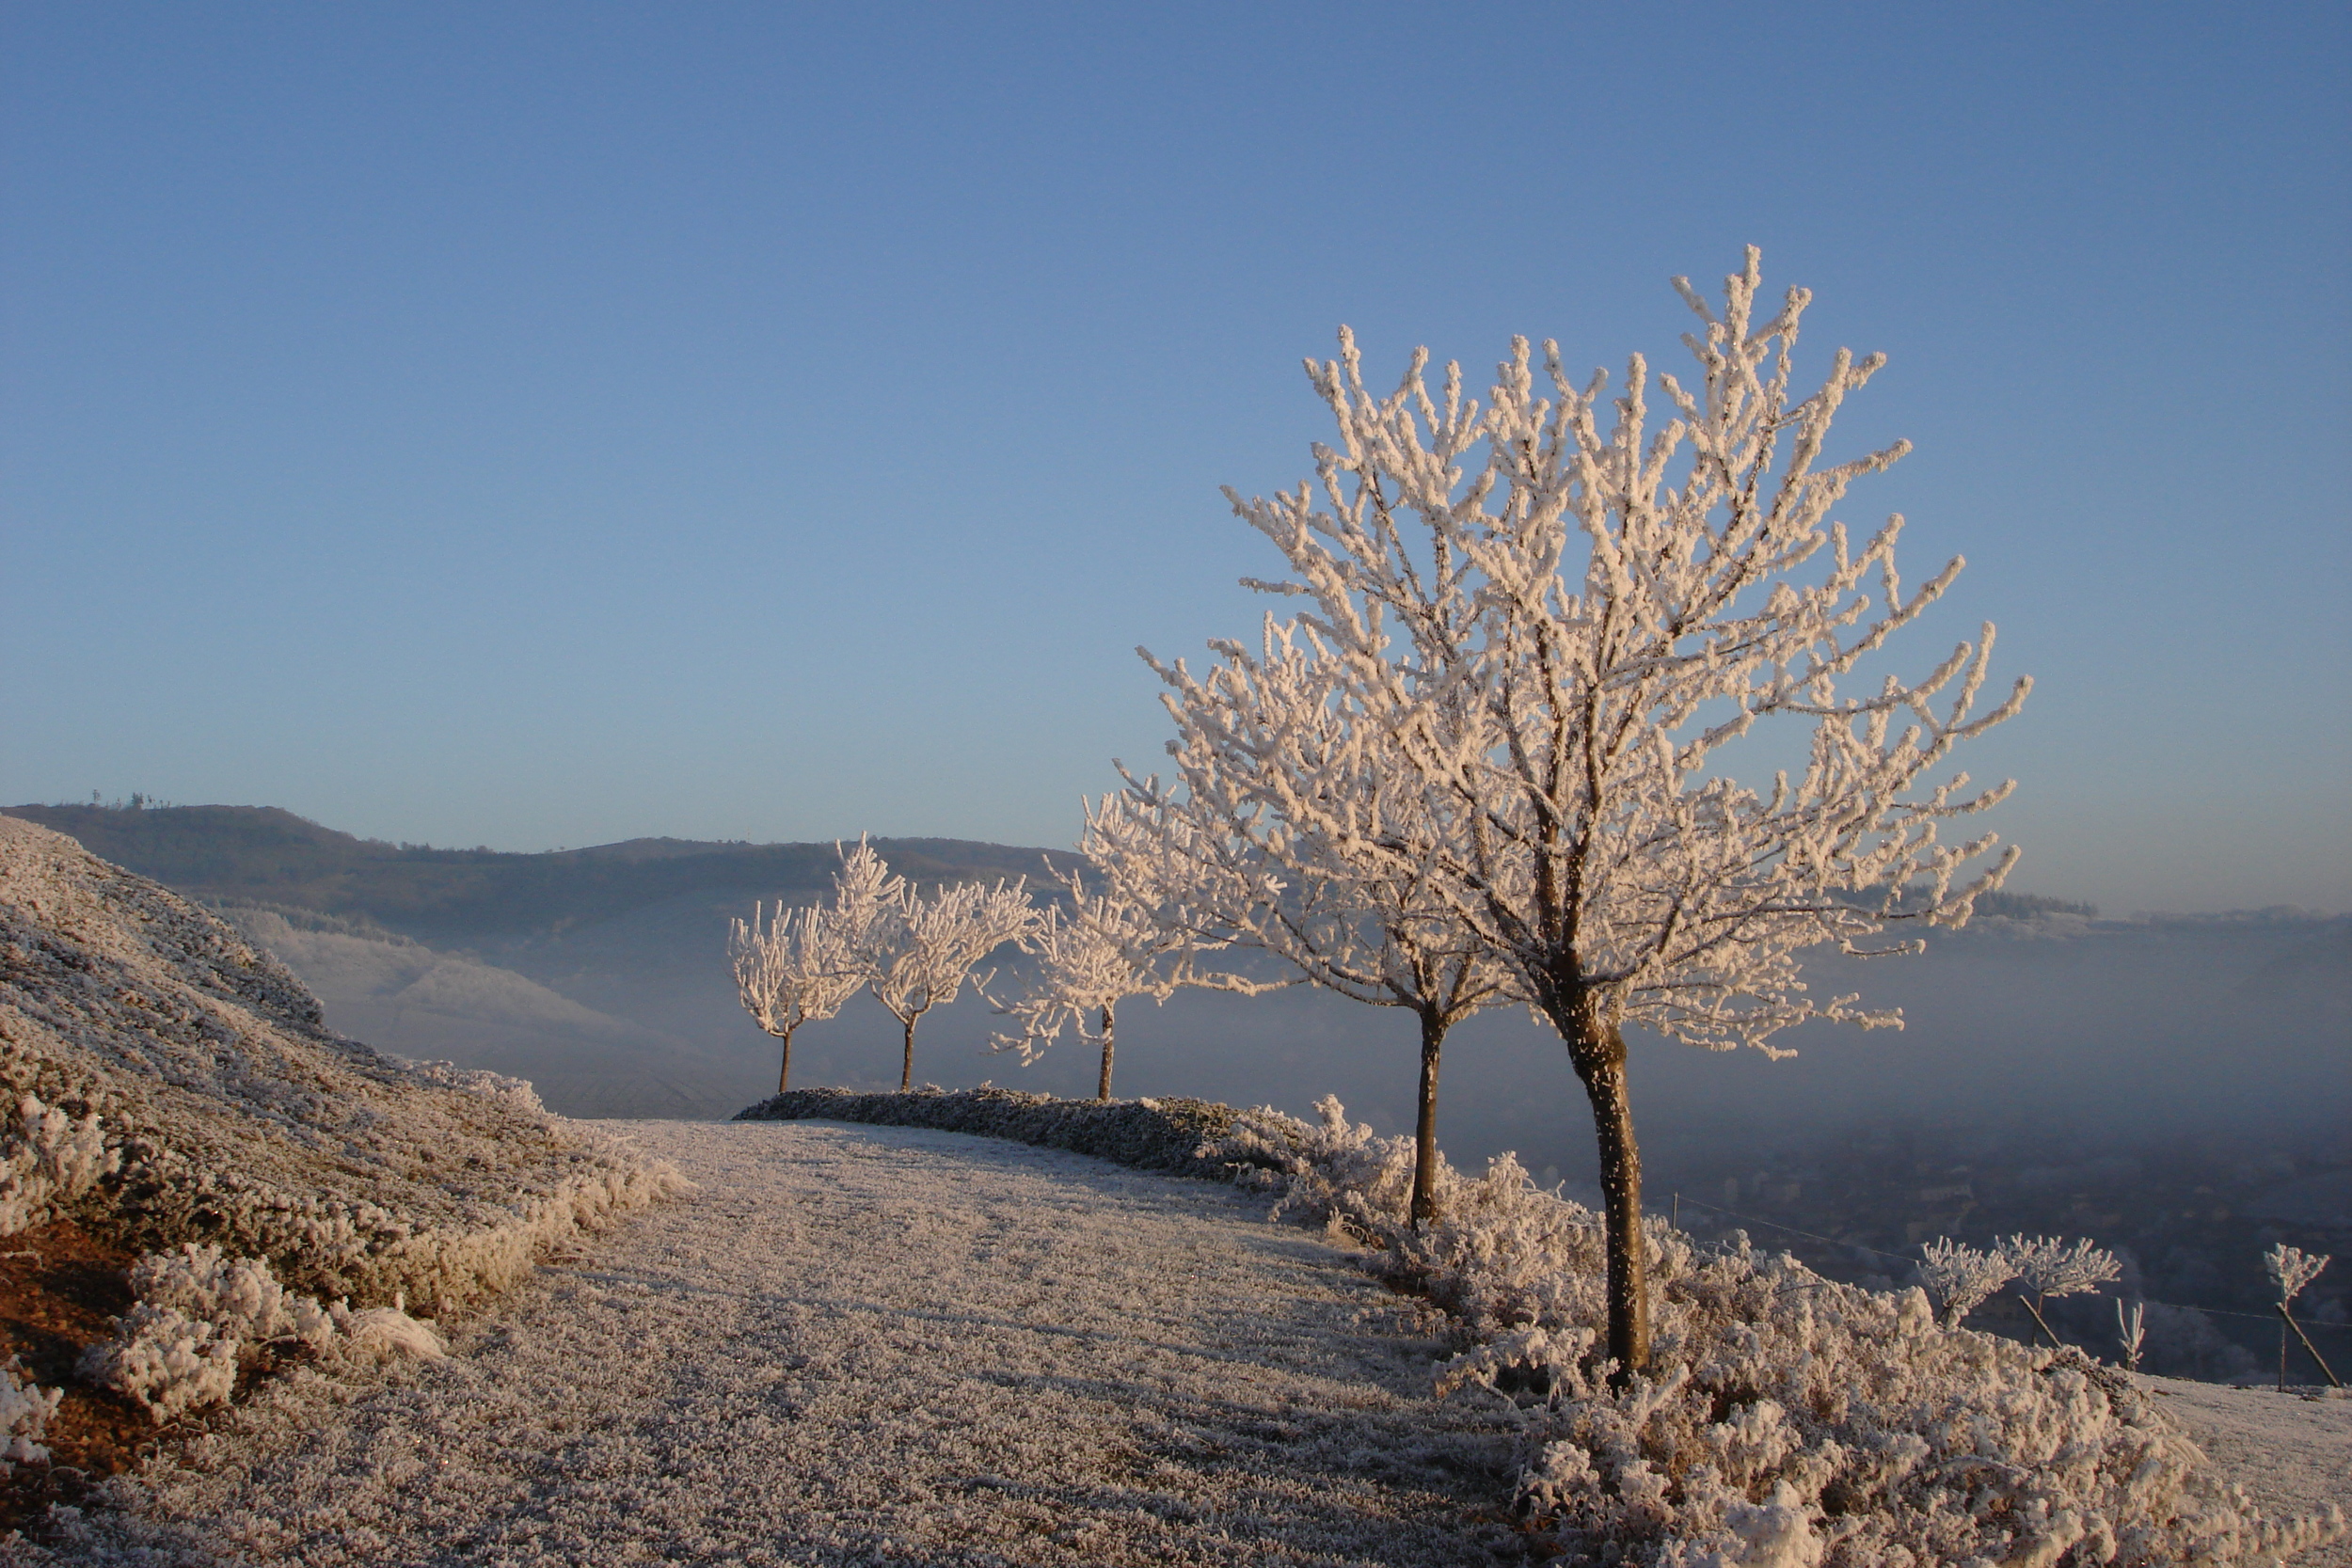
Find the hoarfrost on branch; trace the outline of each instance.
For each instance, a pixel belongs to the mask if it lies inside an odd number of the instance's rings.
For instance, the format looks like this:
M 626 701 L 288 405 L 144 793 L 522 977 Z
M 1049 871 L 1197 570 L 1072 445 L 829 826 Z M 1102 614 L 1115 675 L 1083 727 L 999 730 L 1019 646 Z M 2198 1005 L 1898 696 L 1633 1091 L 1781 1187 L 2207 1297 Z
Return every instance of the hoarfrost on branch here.
M 1936 1302 L 1945 1326 L 1954 1326 L 2018 1274 L 2015 1264 L 2003 1250 L 1983 1251 L 1941 1236 L 1931 1243 L 1922 1243 L 1923 1259 L 1917 1270 L 1923 1286 Z

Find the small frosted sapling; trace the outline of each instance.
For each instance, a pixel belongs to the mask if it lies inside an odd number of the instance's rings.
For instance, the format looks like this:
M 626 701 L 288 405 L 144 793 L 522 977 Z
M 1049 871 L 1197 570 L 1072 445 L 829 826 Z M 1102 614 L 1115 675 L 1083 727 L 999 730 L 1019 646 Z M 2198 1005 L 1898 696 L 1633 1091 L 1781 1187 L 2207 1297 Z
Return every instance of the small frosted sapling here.
M 2063 1343 L 2049 1326 L 2042 1309 L 2049 1298 L 2090 1292 L 2121 1276 L 2121 1264 L 2113 1255 L 2099 1248 L 2087 1238 L 2070 1243 L 2056 1238 L 2026 1238 L 2019 1233 L 1999 1243 L 1998 1251 L 2022 1288 L 2019 1297 L 2055 1349 Z M 2034 1292 L 2030 1301 L 2024 1296 L 2026 1290 Z
M 1051 872 L 1068 893 L 1069 908 L 1050 904 L 1022 941 L 1039 963 L 1022 994 L 996 1010 L 1019 1022 L 1018 1034 L 996 1033 L 993 1048 L 1018 1052 L 1025 1066 L 1034 1062 L 1070 1027 L 1100 1046 L 1098 1101 L 1110 1100 L 1119 1003 L 1145 995 L 1161 1004 L 1178 989 L 1198 988 L 1254 993 L 1276 987 L 1200 968 L 1198 955 L 1227 945 L 1222 941 L 1201 941 L 1180 908 L 1150 895 L 1163 880 L 1134 857 L 1142 850 L 1129 828 L 1128 805 L 1115 795 L 1089 808 L 1080 852 L 1110 872 L 1107 888 L 1089 894 L 1079 872 Z
M 1922 1243 L 1923 1259 L 1917 1271 L 1922 1284 L 1938 1304 L 1942 1323 L 1948 1327 L 1957 1327 L 1966 1315 L 2016 1275 L 2016 1268 L 2004 1250 L 1983 1251 L 1941 1236 L 1933 1243 Z
M 789 1055 L 794 1031 L 803 1023 L 831 1019 L 870 979 L 852 946 L 843 940 L 842 922 L 821 908 L 790 909 L 779 902 L 770 918 L 756 903 L 752 922 L 732 921 L 730 953 L 741 1005 L 762 1029 L 782 1041 L 778 1094 L 788 1089 Z
M 2141 1356 L 2144 1338 L 2144 1303 L 2133 1303 L 2127 1315 L 2123 1302 L 2119 1299 L 2115 1304 L 2119 1336 L 2126 1370 L 2136 1372 Z
M 2265 1255 L 2265 1269 L 2279 1295 L 2274 1306 L 2281 1319 L 2279 1387 L 2285 1389 L 2288 1354 L 2287 1333 L 2291 1329 L 2332 1386 L 2343 1386 L 2290 1311 L 2293 1299 L 2323 1271 L 2332 1255 L 2312 1255 L 2279 1243 Z
M 917 1021 L 931 1007 L 954 1001 L 975 967 L 998 947 L 1027 936 L 1039 917 L 1023 879 L 984 888 L 977 884 L 945 886 L 927 897 L 900 878 L 889 877 L 885 892 L 870 896 L 866 886 L 883 871 L 879 858 L 862 843 L 857 855 L 872 857 L 873 867 L 860 867 L 856 888 L 858 948 L 872 993 L 902 1024 L 904 1046 L 901 1092 L 912 1088 L 913 1046 Z

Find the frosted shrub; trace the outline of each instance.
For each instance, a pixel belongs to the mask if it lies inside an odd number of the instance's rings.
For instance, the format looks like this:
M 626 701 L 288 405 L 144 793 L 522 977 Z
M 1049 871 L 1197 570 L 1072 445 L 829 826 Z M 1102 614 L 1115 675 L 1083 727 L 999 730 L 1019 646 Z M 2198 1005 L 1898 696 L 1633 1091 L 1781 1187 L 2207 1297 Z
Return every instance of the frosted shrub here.
M 78 1369 L 85 1379 L 140 1401 L 157 1422 L 229 1399 L 236 1379 L 239 1341 L 222 1335 L 214 1324 L 174 1307 L 139 1303 L 116 1323 L 116 1337 L 87 1348 Z
M 1201 1153 L 1222 1155 L 1256 1185 L 1281 1185 L 1287 1212 L 1340 1227 L 1381 1248 L 1374 1266 L 1421 1290 L 1457 1319 L 1468 1348 L 1440 1372 L 1441 1393 L 1480 1386 L 1518 1405 L 1525 1417 L 1519 1510 L 1572 1557 L 1678 1568 L 1925 1568 L 1929 1563 L 2060 1568 L 2270 1560 L 2344 1533 L 2342 1513 L 2283 1523 L 2263 1519 L 2240 1492 L 2205 1473 L 2200 1452 L 2125 1378 L 2070 1349 L 2040 1349 L 1940 1323 L 1924 1290 L 1875 1292 L 1825 1280 L 1788 1256 L 1756 1253 L 1742 1235 L 1709 1252 L 1653 1218 L 1644 1235 L 1655 1312 L 1649 1367 L 1611 1388 L 1602 1217 L 1534 1184 L 1508 1155 L 1474 1180 L 1441 1171 L 1442 1220 L 1416 1234 L 1403 1214 L 1410 1142 L 1375 1137 L 1327 1099 L 1317 1126 L 1260 1110 Z M 2098 1264 L 2070 1247 L 2075 1275 L 2042 1275 L 2059 1285 Z
M 1969 1313 L 2017 1275 L 2016 1262 L 2004 1251 L 1982 1251 L 1940 1236 L 1935 1242 L 1922 1244 L 1923 1259 L 1918 1268 L 1919 1281 L 1938 1305 L 1945 1326 L 1957 1326 Z
M 13 1356 L 0 1368 L 0 1478 L 11 1474 L 15 1464 L 48 1461 L 50 1453 L 40 1440 L 61 1400 L 62 1389 L 43 1389 L 23 1378 L 19 1365 Z
M 529 1115 L 541 1116 L 547 1113 L 531 1081 L 485 1069 L 464 1069 L 446 1061 L 415 1061 L 405 1064 L 418 1081 L 437 1086 L 453 1088 L 507 1103 Z
M 86 1351 L 80 1371 L 91 1381 L 138 1400 L 159 1422 L 230 1398 L 244 1353 L 267 1345 L 298 1343 L 312 1350 L 385 1359 L 399 1355 L 436 1359 L 447 1349 L 437 1332 L 395 1306 L 352 1311 L 342 1300 L 327 1304 L 284 1290 L 265 1259 L 226 1257 L 217 1245 L 190 1243 L 174 1252 L 147 1256 L 129 1274 L 137 1301 L 130 1313 L 116 1321 L 116 1336 Z
M 14 1116 L 0 1124 L 0 1235 L 11 1235 L 44 1222 L 91 1192 L 103 1179 L 120 1170 L 120 1151 L 109 1145 L 94 1113 L 76 1119 L 28 1093 L 18 1098 Z
M 294 1304 L 308 1300 L 286 1293 L 264 1259 L 224 1258 L 218 1244 L 188 1244 L 173 1253 L 149 1255 L 132 1269 L 129 1282 L 141 1304 L 176 1309 L 195 1320 L 210 1323 L 221 1336 L 233 1340 L 262 1342 L 294 1331 Z
M 1280 1196 L 1269 1218 L 1289 1215 L 1371 1242 L 1388 1237 L 1408 1215 L 1412 1186 L 1414 1148 L 1410 1139 L 1378 1137 L 1367 1124 L 1348 1124 L 1341 1101 L 1327 1095 L 1314 1104 L 1320 1121 L 1308 1124 L 1267 1107 L 1238 1114 L 1229 1133 L 1200 1149 L 1201 1156 L 1232 1164 L 1239 1184 L 1279 1190 Z

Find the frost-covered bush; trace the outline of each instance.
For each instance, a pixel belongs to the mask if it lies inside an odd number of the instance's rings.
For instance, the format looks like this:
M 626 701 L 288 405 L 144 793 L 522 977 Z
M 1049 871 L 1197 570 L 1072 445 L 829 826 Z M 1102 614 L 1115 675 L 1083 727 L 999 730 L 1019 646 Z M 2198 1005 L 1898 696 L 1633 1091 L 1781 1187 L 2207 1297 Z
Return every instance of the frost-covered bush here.
M 13 1116 L 0 1123 L 0 1235 L 10 1235 L 42 1223 L 92 1192 L 102 1180 L 120 1170 L 120 1151 L 107 1141 L 96 1114 L 74 1117 L 30 1094 L 18 1095 Z
M 200 1317 L 192 1317 L 179 1307 L 140 1302 L 115 1323 L 115 1337 L 86 1349 L 77 1370 L 86 1380 L 138 1400 L 158 1422 L 230 1398 L 237 1375 L 240 1342 Z
M 1376 1136 L 1368 1125 L 1347 1123 L 1343 1103 L 1333 1095 L 1315 1102 L 1318 1121 L 1307 1123 L 1264 1107 L 1237 1115 L 1229 1132 L 1202 1148 L 1202 1154 L 1231 1166 L 1237 1184 L 1280 1191 L 1272 1217 L 1295 1214 L 1305 1221 L 1372 1239 L 1386 1235 L 1409 1215 L 1415 1148 L 1411 1139 Z
M 129 1277 L 137 1300 L 130 1312 L 115 1322 L 115 1336 L 86 1350 L 79 1369 L 84 1378 L 138 1400 L 159 1422 L 230 1398 L 242 1361 L 263 1346 L 299 1344 L 318 1353 L 351 1354 L 380 1359 L 401 1354 L 433 1359 L 447 1349 L 437 1332 L 395 1306 L 353 1310 L 342 1300 L 327 1304 L 284 1290 L 265 1259 L 225 1256 L 217 1245 L 190 1243 L 172 1253 L 149 1255 L 134 1267 Z
M 1235 1112 L 1221 1104 L 1183 1098 L 1119 1101 L 1073 1101 L 992 1086 L 952 1092 L 928 1086 L 908 1092 L 863 1093 L 834 1088 L 803 1089 L 773 1096 L 739 1112 L 737 1120 L 823 1119 L 872 1125 L 900 1125 L 966 1132 L 1074 1151 L 1140 1168 L 1224 1180 L 1227 1165 L 1200 1157 L 1204 1144 L 1224 1136 L 1235 1123 Z
M 131 1269 L 130 1283 L 140 1304 L 177 1310 L 212 1324 L 221 1337 L 253 1344 L 291 1336 L 314 1348 L 323 1347 L 335 1331 L 326 1310 L 311 1298 L 287 1292 L 264 1259 L 224 1257 L 218 1244 L 187 1243 L 176 1252 L 150 1255 Z
M 1969 1313 L 2017 1275 L 2016 1264 L 2004 1250 L 1983 1251 L 1941 1236 L 1933 1242 L 1922 1244 L 1923 1257 L 1918 1268 L 1919 1281 L 1937 1304 L 1945 1326 L 1957 1326 Z
M 1377 1245 L 1373 1266 L 1420 1289 L 1456 1318 L 1468 1348 L 1440 1373 L 1441 1390 L 1482 1387 L 1518 1405 L 1525 1420 L 1519 1503 L 1525 1516 L 1572 1556 L 1680 1568 L 1922 1568 L 1930 1565 L 2219 1564 L 2271 1560 L 2344 1533 L 2343 1514 L 2283 1523 L 2262 1518 L 2239 1491 L 2211 1477 L 2198 1450 L 2122 1376 L 2071 1350 L 2042 1350 L 1939 1323 L 1923 1290 L 1879 1293 L 1825 1280 L 1788 1256 L 1756 1253 L 1740 1233 L 1712 1251 L 1654 1219 L 1645 1227 L 1655 1314 L 1649 1368 L 1617 1385 L 1605 1354 L 1604 1233 L 1599 1216 L 1534 1183 L 1508 1155 L 1476 1180 L 1442 1173 L 1440 1221 L 1415 1233 L 1394 1193 L 1407 1140 L 1376 1138 L 1326 1101 L 1320 1126 L 1256 1111 L 1203 1155 L 1225 1153 L 1283 1189 L 1285 1209 Z
M 0 1367 L 0 1478 L 11 1474 L 16 1464 L 47 1461 L 51 1454 L 40 1441 L 62 1399 L 62 1389 L 43 1389 L 24 1378 L 18 1361 L 13 1357 Z
M 545 1115 L 545 1108 L 532 1082 L 485 1069 L 462 1069 L 448 1061 L 412 1061 L 405 1064 L 410 1073 L 422 1083 L 457 1089 L 504 1102 L 532 1115 Z

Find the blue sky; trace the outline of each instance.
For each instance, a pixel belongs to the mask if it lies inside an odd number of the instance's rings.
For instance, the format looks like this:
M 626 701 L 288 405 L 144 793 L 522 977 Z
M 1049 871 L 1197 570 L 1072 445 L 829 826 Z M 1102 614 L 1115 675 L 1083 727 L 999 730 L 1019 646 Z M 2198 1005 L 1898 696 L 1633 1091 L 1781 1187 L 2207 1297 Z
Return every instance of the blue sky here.
M 1232 584 L 1275 563 L 1217 494 L 1294 483 L 1327 420 L 1296 368 L 1351 323 L 1383 380 L 1419 342 L 1485 376 L 1514 332 L 1557 339 L 1579 366 L 1677 353 L 1677 272 L 1710 288 L 1753 242 L 1770 284 L 1812 287 L 1806 345 L 1886 351 L 1891 365 L 1840 422 L 1850 451 L 1905 435 L 1918 451 L 1842 509 L 1857 526 L 1903 511 L 1911 578 L 1962 551 L 1971 568 L 1912 651 L 1922 665 L 1988 616 L 2001 625 L 2000 671 L 2038 677 L 2027 715 L 1978 748 L 1973 771 L 2022 780 L 1996 825 L 2028 850 L 2015 885 L 2129 909 L 2352 905 L 2352 634 L 2347 634 L 2347 14 L 2341 6 L 1613 7 L 11 6 L 0 11 L 0 799 L 271 802 L 373 837 L 532 849 L 657 833 L 769 840 L 874 832 L 1066 844 L 1114 755 L 1149 765 L 1167 731 L 1135 643 L 1174 654 L 1253 626 L 1263 604 Z

